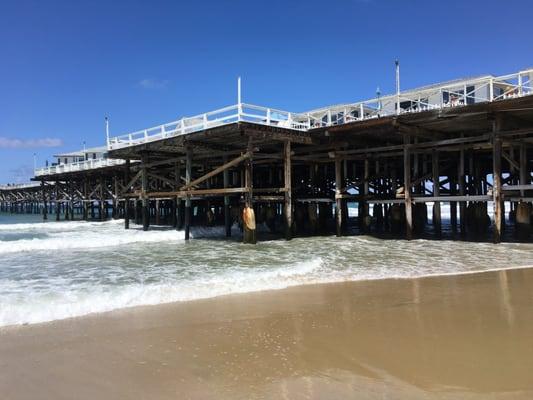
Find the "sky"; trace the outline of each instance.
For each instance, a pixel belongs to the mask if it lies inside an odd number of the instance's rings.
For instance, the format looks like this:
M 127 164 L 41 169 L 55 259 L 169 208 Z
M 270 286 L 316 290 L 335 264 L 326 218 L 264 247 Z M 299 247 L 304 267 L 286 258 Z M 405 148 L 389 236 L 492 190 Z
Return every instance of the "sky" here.
M 445 1 L 413 0 L 243 1 L 239 0 L 161 1 L 54 1 L 0 0 L 0 183 L 26 182 L 32 176 L 34 160 L 39 167 L 59 152 L 105 144 L 104 116 L 109 116 L 111 136 L 123 134 L 236 103 L 236 78 L 241 75 L 244 102 L 296 112 L 333 104 L 374 98 L 378 85 L 383 95 L 394 91 L 394 60 L 399 58 L 401 67 L 401 87 L 405 89 L 457 78 L 487 74 L 507 74 L 533 66 L 533 8 L 528 0 L 449 0 Z

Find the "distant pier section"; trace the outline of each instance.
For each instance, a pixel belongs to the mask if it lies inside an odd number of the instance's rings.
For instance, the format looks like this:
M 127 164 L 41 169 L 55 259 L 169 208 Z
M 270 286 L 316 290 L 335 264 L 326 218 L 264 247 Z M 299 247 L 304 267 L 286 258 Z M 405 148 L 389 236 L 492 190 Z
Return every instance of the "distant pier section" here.
M 244 242 L 256 243 L 259 225 L 269 234 L 286 237 L 334 233 L 340 236 L 356 232 L 412 238 L 420 236 L 428 227 L 428 204 L 432 207 L 431 230 L 437 238 L 442 234 L 442 205 L 447 204 L 450 228 L 456 238 L 483 236 L 490 231 L 494 242 L 500 242 L 506 228 L 522 240 L 530 240 L 533 188 L 531 183 L 533 132 L 533 69 L 502 76 L 489 75 L 458 80 L 402 91 L 387 95 L 360 102 L 336 105 L 303 112 L 292 112 L 244 103 L 239 95 L 235 105 L 115 137 L 108 135 L 105 146 L 56 155 L 57 163 L 35 170 L 34 183 L 26 187 L 0 186 L 1 207 L 3 212 L 40 212 L 44 219 L 94 219 L 123 218 L 126 230 L 135 223 L 147 230 L 153 225 L 168 225 L 184 231 L 187 240 L 192 226 L 224 226 L 225 235 L 230 237 L 234 223 L 242 228 Z M 357 217 L 350 217 L 348 209 L 357 209 Z

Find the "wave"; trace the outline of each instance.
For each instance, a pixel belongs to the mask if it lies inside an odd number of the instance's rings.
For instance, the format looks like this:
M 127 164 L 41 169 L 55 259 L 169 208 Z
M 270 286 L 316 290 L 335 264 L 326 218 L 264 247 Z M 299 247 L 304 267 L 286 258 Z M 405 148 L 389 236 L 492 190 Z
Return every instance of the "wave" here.
M 104 232 L 100 231 L 92 232 L 84 232 L 81 234 L 74 234 L 71 232 L 61 232 L 55 235 L 53 234 L 46 238 L 23 239 L 12 241 L 4 241 L 0 242 L 0 254 L 21 252 L 61 250 L 70 249 L 93 249 L 118 246 L 135 243 L 154 243 L 184 240 L 184 232 L 175 230 L 149 231 L 145 232 L 141 230 L 134 229 L 111 232 Z
M 38 323 L 110 311 L 129 307 L 151 305 L 210 298 L 224 295 L 286 288 L 304 283 L 306 276 L 321 267 L 322 260 L 318 258 L 298 263 L 292 266 L 283 266 L 275 269 L 259 271 L 252 269 L 232 269 L 218 275 L 208 275 L 190 280 L 183 280 L 170 283 L 138 284 L 121 286 L 95 287 L 88 291 L 72 289 L 45 293 L 34 293 L 30 296 L 6 298 L 0 305 L 0 326 Z M 3 282 L 0 292 L 9 290 L 10 282 Z
M 106 221 L 54 221 L 26 223 L 0 224 L 0 232 L 5 231 L 17 231 L 21 230 L 28 231 L 42 230 L 51 231 L 60 231 L 81 229 L 85 229 L 93 227 L 116 225 L 123 224 L 123 220 L 110 220 Z

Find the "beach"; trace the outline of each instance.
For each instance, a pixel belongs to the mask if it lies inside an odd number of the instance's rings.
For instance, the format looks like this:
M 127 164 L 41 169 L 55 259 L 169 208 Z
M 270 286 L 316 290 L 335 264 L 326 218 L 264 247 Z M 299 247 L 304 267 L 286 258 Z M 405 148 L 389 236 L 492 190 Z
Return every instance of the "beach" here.
M 416 278 L 368 280 L 340 283 L 316 284 L 151 306 L 136 307 L 31 325 L 0 328 L 0 391 L 3 399 L 250 399 L 317 399 L 321 398 L 396 399 L 525 399 L 533 397 L 533 270 L 528 268 Z

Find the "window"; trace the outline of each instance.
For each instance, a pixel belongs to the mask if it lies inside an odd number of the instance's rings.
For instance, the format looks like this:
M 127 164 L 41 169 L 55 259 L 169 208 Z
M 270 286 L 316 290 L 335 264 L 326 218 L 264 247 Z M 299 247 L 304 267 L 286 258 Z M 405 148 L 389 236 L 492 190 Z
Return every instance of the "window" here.
M 475 102 L 475 86 L 467 86 L 466 91 L 467 91 L 466 96 L 466 103 L 469 104 L 474 104 Z

